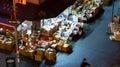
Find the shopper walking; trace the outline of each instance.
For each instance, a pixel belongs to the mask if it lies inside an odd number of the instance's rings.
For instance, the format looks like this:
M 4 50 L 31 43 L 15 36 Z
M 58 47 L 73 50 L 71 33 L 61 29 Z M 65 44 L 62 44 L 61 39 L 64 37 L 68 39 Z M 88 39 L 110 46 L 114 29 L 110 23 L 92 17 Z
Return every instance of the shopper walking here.
M 80 66 L 81 67 L 88 67 L 86 66 L 92 67 L 92 65 L 88 63 L 86 58 L 84 58 Z

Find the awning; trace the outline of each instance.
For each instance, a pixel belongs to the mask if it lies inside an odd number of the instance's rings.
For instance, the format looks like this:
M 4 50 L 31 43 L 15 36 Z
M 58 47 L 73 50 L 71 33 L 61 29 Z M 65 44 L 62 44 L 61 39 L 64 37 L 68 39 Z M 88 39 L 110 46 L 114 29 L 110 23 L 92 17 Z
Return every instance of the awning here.
M 16 5 L 17 9 L 17 18 L 19 19 L 34 20 L 38 20 L 46 18 L 50 18 L 55 17 L 58 15 L 64 10 L 76 1 L 77 0 L 45 0 L 45 2 L 41 3 L 43 4 L 38 5 L 30 3 L 25 4 L 27 5 L 18 4 Z M 11 11 L 12 7 L 12 1 L 10 0 L 0 0 L 0 16 L 2 16 L 10 18 Z
M 38 13 L 38 15 L 39 17 L 44 19 L 45 18 L 52 18 L 57 16 L 62 12 L 68 7 L 74 3 L 76 1 L 74 0 L 47 0 L 47 1 L 42 4 L 41 3 L 40 9 Z
M 8 23 L 9 20 L 5 18 L 1 18 L 0 16 L 0 28 L 7 29 L 11 31 L 15 31 L 14 27 L 15 28 L 17 28 L 17 25 L 19 24 L 14 24 Z

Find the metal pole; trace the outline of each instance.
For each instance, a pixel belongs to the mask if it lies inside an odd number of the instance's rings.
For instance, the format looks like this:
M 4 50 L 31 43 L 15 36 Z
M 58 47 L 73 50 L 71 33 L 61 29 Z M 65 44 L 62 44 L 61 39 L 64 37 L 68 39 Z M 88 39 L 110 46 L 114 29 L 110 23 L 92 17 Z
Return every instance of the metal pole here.
M 13 0 L 13 12 L 14 18 L 16 21 L 16 0 Z
M 15 27 L 13 27 L 15 32 L 15 41 L 16 45 L 15 43 L 16 47 L 16 67 L 20 67 L 20 63 L 19 54 L 19 50 L 18 46 L 19 48 L 18 43 L 17 32 L 17 28 Z M 17 23 L 16 18 L 16 0 L 13 0 L 13 13 L 16 24 Z
M 18 40 L 17 33 L 17 29 L 18 28 L 14 27 L 15 35 L 15 41 L 16 45 L 15 43 L 16 49 L 16 67 L 20 67 L 20 63 L 19 54 L 19 50 L 18 46 L 19 48 L 18 44 Z
M 111 1 L 113 2 L 112 9 L 112 18 L 111 21 L 113 19 L 114 13 L 114 0 Z

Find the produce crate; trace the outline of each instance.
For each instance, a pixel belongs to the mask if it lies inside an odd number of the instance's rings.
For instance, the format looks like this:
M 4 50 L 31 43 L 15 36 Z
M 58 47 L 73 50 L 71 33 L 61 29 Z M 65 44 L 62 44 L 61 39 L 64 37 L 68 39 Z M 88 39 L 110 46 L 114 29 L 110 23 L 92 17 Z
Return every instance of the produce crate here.
M 27 56 L 26 50 L 22 49 L 19 49 L 19 53 L 24 56 Z
M 44 54 L 39 54 L 41 55 L 35 55 L 35 61 L 42 61 L 44 58 Z
M 4 49 L 4 45 L 0 43 L 0 49 Z
M 33 50 L 27 50 L 27 56 L 32 59 L 34 59 L 34 57 L 35 51 Z
M 45 52 L 45 58 L 49 60 L 53 60 L 56 59 L 56 50 L 51 48 L 48 48 Z
M 13 49 L 13 45 L 11 44 L 5 44 L 4 47 L 5 50 L 12 51 Z
M 62 47 L 62 51 L 65 52 L 69 52 L 71 48 L 69 44 L 64 44 Z

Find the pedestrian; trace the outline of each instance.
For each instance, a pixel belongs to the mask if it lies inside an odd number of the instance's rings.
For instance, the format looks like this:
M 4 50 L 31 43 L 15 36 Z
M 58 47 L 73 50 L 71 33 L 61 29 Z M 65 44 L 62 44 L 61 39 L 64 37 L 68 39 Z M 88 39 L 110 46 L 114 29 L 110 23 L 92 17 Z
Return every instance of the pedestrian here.
M 92 67 L 92 65 L 88 63 L 86 58 L 84 58 L 80 66 L 81 67 L 88 67 L 86 66 Z

